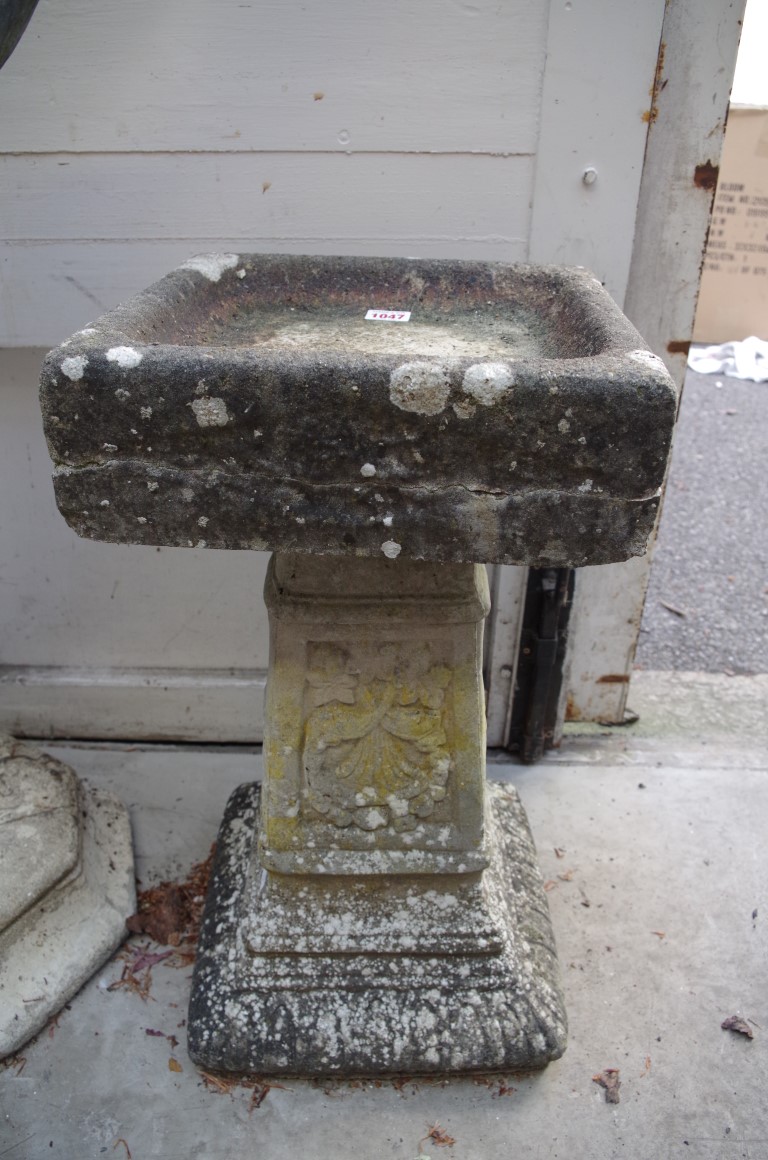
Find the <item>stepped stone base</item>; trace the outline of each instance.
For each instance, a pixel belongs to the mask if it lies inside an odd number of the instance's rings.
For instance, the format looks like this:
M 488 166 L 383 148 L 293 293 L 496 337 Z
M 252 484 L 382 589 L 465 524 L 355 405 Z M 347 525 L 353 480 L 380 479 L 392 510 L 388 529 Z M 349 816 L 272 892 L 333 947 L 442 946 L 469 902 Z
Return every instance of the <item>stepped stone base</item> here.
M 260 791 L 257 785 L 243 785 L 231 796 L 221 828 L 195 971 L 189 1021 L 189 1052 L 205 1068 L 226 1072 L 312 1075 L 417 1074 L 540 1068 L 564 1052 L 566 1021 L 550 918 L 527 819 L 514 789 L 490 785 L 488 831 L 491 864 L 482 874 L 452 876 L 392 875 L 347 882 L 267 873 L 258 861 Z

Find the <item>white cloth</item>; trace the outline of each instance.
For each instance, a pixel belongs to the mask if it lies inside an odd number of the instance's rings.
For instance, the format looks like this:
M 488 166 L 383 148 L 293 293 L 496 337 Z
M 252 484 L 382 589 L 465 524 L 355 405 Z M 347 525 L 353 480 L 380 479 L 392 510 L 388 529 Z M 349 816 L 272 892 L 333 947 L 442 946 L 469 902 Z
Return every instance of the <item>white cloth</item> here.
M 761 382 L 768 381 L 768 342 L 752 336 L 743 340 L 701 347 L 692 345 L 688 357 L 688 366 L 693 370 L 703 374 L 719 373 L 740 379 Z

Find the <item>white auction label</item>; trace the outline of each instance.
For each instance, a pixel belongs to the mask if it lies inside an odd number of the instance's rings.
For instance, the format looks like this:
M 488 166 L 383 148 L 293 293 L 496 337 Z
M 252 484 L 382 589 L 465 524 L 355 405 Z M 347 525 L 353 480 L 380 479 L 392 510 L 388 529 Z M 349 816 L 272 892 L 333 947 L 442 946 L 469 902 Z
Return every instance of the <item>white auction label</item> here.
M 406 322 L 410 320 L 411 315 L 411 311 L 399 311 L 375 309 L 369 309 L 365 316 L 365 320 L 396 322 Z

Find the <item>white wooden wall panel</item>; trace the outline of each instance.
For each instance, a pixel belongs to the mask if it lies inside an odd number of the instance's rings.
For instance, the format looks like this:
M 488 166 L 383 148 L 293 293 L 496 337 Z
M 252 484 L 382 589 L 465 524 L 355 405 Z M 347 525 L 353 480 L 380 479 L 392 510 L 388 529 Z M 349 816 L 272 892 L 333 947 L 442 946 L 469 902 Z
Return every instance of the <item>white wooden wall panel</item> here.
M 226 237 L 266 241 L 391 240 L 418 245 L 425 238 L 449 241 L 492 236 L 496 245 L 517 235 L 517 250 L 527 240 L 533 160 L 525 157 L 465 156 L 282 154 L 161 154 L 10 156 L 0 159 L 4 240 L 45 240 L 184 239 L 196 244 Z
M 548 4 L 519 0 L 365 0 L 129 0 L 42 0 L 22 41 L 0 75 L 0 150 L 21 152 L 169 151 L 203 150 L 535 152 Z
M 666 0 L 554 0 L 551 5 L 530 244 L 530 260 L 585 266 L 594 272 L 621 306 L 627 285 L 651 99 Z M 582 178 L 589 167 L 597 173 L 594 182 L 586 185 Z
M 55 507 L 49 459 L 40 422 L 36 387 L 43 350 L 27 350 L 0 354 L 0 461 L 5 484 L 0 491 L 0 588 L 3 597 L 0 624 L 0 659 L 5 665 L 126 667 L 155 666 L 190 668 L 199 663 L 203 644 L 205 663 L 213 669 L 267 667 L 267 637 L 262 598 L 267 553 L 110 545 L 81 540 L 67 527 Z
M 485 642 L 484 669 L 487 691 L 487 744 L 492 747 L 503 747 L 508 740 L 519 650 L 519 643 L 526 593 L 527 568 L 498 565 L 491 569 L 489 578 L 493 611 L 488 621 Z
M 520 260 L 527 254 L 533 158 L 517 156 L 461 155 L 205 154 L 12 155 L 0 159 L 0 345 L 53 345 L 90 318 L 134 293 L 196 251 L 220 249 L 328 253 L 394 254 Z

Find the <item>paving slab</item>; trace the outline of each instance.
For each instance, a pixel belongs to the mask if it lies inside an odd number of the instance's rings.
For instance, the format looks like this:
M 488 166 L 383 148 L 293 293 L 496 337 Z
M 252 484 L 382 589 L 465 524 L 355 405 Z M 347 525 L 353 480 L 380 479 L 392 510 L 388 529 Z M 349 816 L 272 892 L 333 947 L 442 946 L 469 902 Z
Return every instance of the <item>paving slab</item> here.
M 539 850 L 564 978 L 571 1037 L 565 1056 L 538 1074 L 364 1082 L 280 1080 L 283 1086 L 209 1087 L 186 1055 L 184 1034 L 191 970 L 165 960 L 153 966 L 147 999 L 118 986 L 124 962 L 113 960 L 78 994 L 61 1016 L 0 1075 L 0 1156 L 16 1158 L 129 1156 L 135 1160 L 218 1157 L 377 1160 L 382 1157 L 481 1160 L 505 1156 L 561 1160 L 760 1159 L 768 1154 L 768 1001 L 764 966 L 768 949 L 768 870 L 764 840 L 768 810 L 768 759 L 757 706 L 764 687 L 750 678 L 690 677 L 665 688 L 646 672 L 632 687 L 632 705 L 655 727 L 571 732 L 558 752 L 530 769 L 492 756 L 488 775 L 515 784 L 524 803 Z M 181 876 L 208 852 L 230 791 L 261 772 L 259 750 L 213 747 L 47 746 L 102 789 L 116 790 L 131 807 L 140 877 Z M 593 1076 L 619 1068 L 620 1103 L 611 1105 Z M 755 731 L 735 729 L 738 698 L 723 691 L 737 688 L 752 709 Z M 722 1021 L 735 1013 L 747 1020 L 754 1039 L 721 1028 Z M 731 697 L 731 724 L 719 709 Z M 694 689 L 696 712 L 682 704 Z

